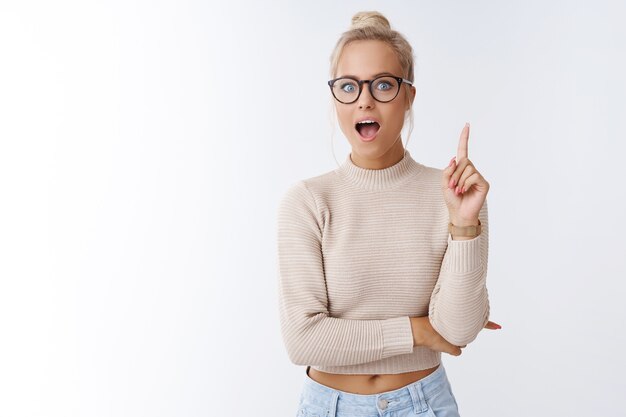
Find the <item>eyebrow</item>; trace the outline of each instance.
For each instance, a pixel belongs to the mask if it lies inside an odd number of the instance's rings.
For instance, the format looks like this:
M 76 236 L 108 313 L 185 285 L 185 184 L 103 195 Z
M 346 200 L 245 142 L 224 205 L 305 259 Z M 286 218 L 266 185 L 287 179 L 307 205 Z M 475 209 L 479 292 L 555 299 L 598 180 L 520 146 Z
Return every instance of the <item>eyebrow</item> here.
M 382 72 L 373 75 L 372 78 L 375 78 L 382 75 L 395 75 L 389 72 Z M 358 77 L 354 75 L 347 74 L 342 76 L 343 77 L 349 77 L 358 78 Z

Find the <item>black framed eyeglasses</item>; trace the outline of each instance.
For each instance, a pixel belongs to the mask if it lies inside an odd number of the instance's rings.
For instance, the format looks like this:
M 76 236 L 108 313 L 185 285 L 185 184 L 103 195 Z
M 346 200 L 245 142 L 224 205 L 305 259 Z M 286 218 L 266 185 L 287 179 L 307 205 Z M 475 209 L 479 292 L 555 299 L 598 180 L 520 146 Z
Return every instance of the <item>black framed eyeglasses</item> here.
M 359 80 L 353 77 L 347 76 L 337 78 L 328 81 L 328 84 L 335 99 L 340 102 L 346 104 L 351 104 L 358 100 L 362 92 L 363 83 L 368 83 L 368 87 L 371 95 L 376 100 L 384 103 L 392 101 L 399 94 L 401 83 L 406 83 L 412 86 L 412 82 L 404 78 L 391 75 L 383 75 L 370 80 Z

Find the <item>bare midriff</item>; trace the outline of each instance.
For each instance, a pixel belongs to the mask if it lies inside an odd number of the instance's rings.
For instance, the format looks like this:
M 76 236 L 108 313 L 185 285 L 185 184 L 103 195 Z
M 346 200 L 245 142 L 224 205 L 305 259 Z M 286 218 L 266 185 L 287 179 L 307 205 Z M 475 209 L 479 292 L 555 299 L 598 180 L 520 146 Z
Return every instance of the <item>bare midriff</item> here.
M 311 367 L 307 367 L 307 373 L 310 378 L 323 385 L 346 392 L 365 395 L 374 394 L 397 389 L 426 377 L 437 369 L 440 365 L 427 369 L 397 374 L 340 374 L 328 373 L 317 370 Z

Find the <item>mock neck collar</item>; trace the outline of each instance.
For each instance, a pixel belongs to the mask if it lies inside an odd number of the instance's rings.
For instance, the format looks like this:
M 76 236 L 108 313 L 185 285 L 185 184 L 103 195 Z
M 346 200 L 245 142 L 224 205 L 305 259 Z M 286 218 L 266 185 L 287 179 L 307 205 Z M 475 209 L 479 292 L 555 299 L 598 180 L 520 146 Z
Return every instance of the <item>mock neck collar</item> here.
M 412 158 L 408 149 L 405 149 L 403 158 L 395 164 L 385 168 L 379 169 L 371 169 L 358 166 L 351 160 L 351 153 L 349 153 L 344 162 L 338 169 L 339 174 L 351 183 L 361 188 L 371 190 L 382 190 L 396 187 L 409 178 L 417 174 L 425 167 Z

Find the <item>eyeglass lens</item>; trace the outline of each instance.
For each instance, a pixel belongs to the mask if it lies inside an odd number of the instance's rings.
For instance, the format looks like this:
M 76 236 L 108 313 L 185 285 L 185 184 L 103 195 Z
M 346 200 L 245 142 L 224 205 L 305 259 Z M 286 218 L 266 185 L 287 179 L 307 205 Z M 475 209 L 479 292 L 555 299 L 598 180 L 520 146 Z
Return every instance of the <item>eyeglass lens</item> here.
M 385 102 L 393 100 L 397 94 L 399 86 L 398 81 L 392 77 L 379 77 L 371 81 L 371 90 L 375 99 L 382 102 Z M 334 82 L 332 89 L 333 93 L 338 100 L 345 103 L 350 103 L 356 100 L 359 94 L 359 85 L 355 80 L 348 78 L 340 78 Z M 363 85 L 363 88 L 367 88 L 367 85 Z

